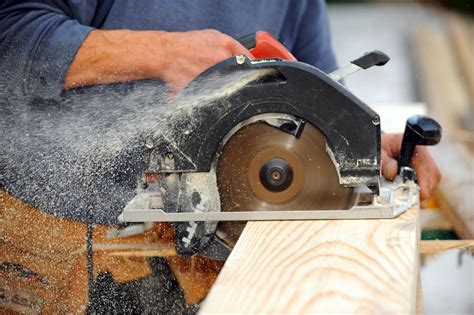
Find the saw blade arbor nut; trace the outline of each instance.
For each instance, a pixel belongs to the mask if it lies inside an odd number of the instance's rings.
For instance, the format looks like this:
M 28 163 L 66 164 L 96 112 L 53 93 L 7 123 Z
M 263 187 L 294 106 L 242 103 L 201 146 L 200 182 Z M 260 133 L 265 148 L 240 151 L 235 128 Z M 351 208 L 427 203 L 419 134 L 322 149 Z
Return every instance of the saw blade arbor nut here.
M 263 186 L 267 189 L 273 192 L 280 192 L 288 188 L 291 184 L 293 180 L 293 170 L 289 164 L 285 159 L 279 158 L 273 158 L 265 163 L 260 170 L 260 180 Z

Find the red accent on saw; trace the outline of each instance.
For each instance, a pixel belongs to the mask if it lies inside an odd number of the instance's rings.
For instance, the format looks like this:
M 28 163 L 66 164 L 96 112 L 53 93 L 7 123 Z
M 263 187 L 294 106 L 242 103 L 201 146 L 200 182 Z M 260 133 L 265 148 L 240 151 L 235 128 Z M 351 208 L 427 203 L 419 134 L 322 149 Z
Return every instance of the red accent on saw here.
M 267 32 L 263 31 L 259 31 L 255 33 L 255 47 L 249 49 L 252 54 L 255 58 L 279 58 L 285 60 L 296 61 L 296 59 L 288 50 L 285 46 L 281 43 L 271 34 Z
M 144 173 L 144 179 L 145 183 L 155 183 L 159 178 L 159 174 L 155 173 L 148 172 Z

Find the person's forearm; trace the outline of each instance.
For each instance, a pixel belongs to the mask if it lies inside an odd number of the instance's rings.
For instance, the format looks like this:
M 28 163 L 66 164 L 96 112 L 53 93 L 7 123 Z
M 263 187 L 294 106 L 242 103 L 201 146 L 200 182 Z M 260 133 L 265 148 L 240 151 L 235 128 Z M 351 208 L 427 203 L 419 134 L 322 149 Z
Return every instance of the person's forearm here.
M 234 39 L 215 30 L 200 30 L 184 32 L 146 31 L 115 30 L 93 30 L 82 44 L 68 70 L 63 87 L 64 90 L 91 85 L 154 78 L 159 78 L 165 81 L 171 89 L 178 90 L 182 88 L 203 71 L 219 62 L 237 54 L 245 54 L 251 58 L 250 52 Z
M 83 86 L 160 77 L 160 69 L 164 68 L 166 62 L 165 49 L 158 49 L 166 47 L 165 32 L 157 31 L 104 30 L 95 30 L 90 33 L 81 46 L 76 55 L 68 70 L 63 87 L 66 90 Z

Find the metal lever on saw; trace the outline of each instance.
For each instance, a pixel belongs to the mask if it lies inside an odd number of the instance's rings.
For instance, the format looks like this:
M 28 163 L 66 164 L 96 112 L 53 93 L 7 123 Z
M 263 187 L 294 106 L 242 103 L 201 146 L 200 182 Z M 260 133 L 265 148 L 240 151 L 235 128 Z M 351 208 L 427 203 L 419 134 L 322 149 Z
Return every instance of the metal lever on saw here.
M 441 140 L 442 128 L 438 122 L 431 118 L 420 115 L 416 115 L 408 118 L 406 125 L 401 146 L 400 155 L 398 159 L 399 171 L 409 166 L 411 162 L 416 145 L 423 145 L 425 146 L 438 144 Z
M 338 69 L 329 74 L 329 77 L 335 81 L 339 81 L 352 74 L 360 70 L 364 70 L 372 67 L 373 66 L 382 66 L 386 64 L 390 59 L 388 55 L 378 50 L 373 50 L 375 51 L 369 52 L 358 58 L 352 61 L 349 64 Z
M 259 59 L 262 58 L 278 58 L 291 61 L 296 61 L 296 59 L 281 42 L 280 42 L 271 34 L 267 32 L 263 31 L 258 31 L 258 32 L 247 35 L 238 39 L 238 40 L 245 48 L 249 50 L 254 57 Z

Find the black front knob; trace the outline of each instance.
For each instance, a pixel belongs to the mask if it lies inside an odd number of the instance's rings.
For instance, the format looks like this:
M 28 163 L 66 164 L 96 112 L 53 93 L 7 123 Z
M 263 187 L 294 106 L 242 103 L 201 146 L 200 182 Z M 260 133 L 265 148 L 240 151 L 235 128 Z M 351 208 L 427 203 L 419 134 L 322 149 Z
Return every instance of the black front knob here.
M 431 118 L 420 115 L 411 116 L 407 121 L 404 133 L 399 159 L 399 168 L 409 166 L 411 162 L 416 145 L 435 145 L 439 143 L 441 139 L 442 129 L 438 122 Z

